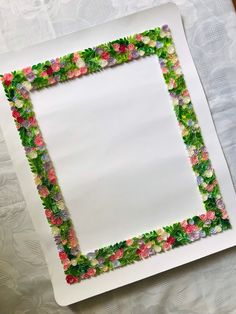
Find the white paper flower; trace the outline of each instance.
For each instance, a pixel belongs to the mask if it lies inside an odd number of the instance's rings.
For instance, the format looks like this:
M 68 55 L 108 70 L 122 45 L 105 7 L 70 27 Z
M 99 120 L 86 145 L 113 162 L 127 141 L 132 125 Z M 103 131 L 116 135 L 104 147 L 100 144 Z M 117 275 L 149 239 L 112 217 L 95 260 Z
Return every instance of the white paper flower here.
M 142 39 L 142 40 L 144 44 L 148 44 L 150 42 L 150 38 L 148 36 L 144 36 Z
M 81 59 L 78 59 L 76 63 L 76 66 L 79 68 L 81 68 L 85 66 L 85 62 Z
M 18 99 L 15 101 L 15 106 L 18 108 L 22 108 L 23 106 L 23 101 L 22 101 Z

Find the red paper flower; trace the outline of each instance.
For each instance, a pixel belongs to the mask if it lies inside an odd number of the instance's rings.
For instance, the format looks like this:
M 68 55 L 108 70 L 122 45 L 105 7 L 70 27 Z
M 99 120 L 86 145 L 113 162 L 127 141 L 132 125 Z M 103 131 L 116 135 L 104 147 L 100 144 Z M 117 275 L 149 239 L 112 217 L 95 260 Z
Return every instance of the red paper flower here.
M 125 53 L 127 48 L 125 45 L 121 44 L 119 48 L 119 50 L 121 53 Z
M 53 70 L 52 67 L 48 67 L 46 71 L 46 72 L 48 75 L 52 75 L 53 74 Z
M 37 125 L 37 121 L 36 121 L 35 117 L 29 117 L 28 119 L 29 123 L 33 126 L 36 126 Z
M 22 124 L 24 121 L 25 120 L 21 117 L 19 117 L 16 119 L 19 124 Z
M 145 244 L 141 244 L 140 247 L 136 252 L 139 256 L 141 258 L 147 258 L 149 256 L 150 250 Z
M 16 119 L 20 117 L 20 113 L 16 110 L 13 110 L 12 112 L 12 116 Z
M 67 283 L 69 284 L 73 284 L 79 282 L 79 278 L 75 276 L 71 275 L 67 275 L 66 278 Z
M 50 222 L 54 225 L 57 225 L 58 226 L 62 224 L 63 222 L 62 218 L 61 217 L 57 217 L 53 216 L 50 218 Z
M 59 252 L 59 256 L 62 261 L 67 259 L 68 258 L 67 254 L 63 251 L 61 252 Z
M 101 55 L 102 59 L 107 60 L 110 58 L 110 54 L 106 51 L 104 51 Z
M 175 238 L 171 236 L 170 235 L 167 239 L 167 242 L 172 245 L 173 244 L 175 243 Z

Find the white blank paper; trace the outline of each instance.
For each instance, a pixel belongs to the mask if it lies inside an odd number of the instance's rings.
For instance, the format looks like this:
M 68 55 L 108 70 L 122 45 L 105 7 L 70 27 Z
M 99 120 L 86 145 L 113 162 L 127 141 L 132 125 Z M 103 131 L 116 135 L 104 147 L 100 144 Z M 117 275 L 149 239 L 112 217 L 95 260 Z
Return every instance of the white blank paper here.
M 78 236 L 82 251 L 87 252 L 176 222 L 204 211 L 197 185 L 180 132 L 167 88 L 156 56 L 152 56 L 104 70 L 101 72 L 32 93 L 32 100 L 37 118 L 51 157 L 53 161 L 65 201 L 69 209 Z

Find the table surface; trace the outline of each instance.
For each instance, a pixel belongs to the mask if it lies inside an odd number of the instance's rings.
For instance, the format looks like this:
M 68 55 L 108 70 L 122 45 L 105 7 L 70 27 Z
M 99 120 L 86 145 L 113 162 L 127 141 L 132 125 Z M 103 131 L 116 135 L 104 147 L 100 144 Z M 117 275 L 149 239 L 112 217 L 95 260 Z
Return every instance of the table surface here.
M 70 306 L 63 308 L 55 303 L 46 265 L 38 240 L 28 213 L 25 208 L 25 204 L 1 131 L 0 134 L 0 298 L 0 314 L 21 313 L 53 313 L 85 313 L 94 314 L 118 313 L 185 314 L 207 313 L 212 314 L 236 314 L 235 288 L 236 284 L 236 248 L 231 249 L 164 273 Z M 236 186 L 236 167 L 235 163 L 236 149 L 236 18 L 231 0 L 173 0 L 180 8 L 190 49 L 207 96 L 217 132 L 231 172 L 234 183 Z M 19 49 L 69 33 L 156 5 L 168 2 L 168 0 L 59 0 L 40 0 L 36 1 L 0 0 L 0 53 Z

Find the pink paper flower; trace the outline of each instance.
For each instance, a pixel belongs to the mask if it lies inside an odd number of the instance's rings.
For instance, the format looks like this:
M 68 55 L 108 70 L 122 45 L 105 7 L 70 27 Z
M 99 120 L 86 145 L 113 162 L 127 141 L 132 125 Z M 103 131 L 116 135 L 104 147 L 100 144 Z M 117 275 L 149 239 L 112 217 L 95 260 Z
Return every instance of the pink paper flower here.
M 44 198 L 48 196 L 49 195 L 49 191 L 46 186 L 41 186 L 38 188 L 40 196 Z
M 202 155 L 202 159 L 204 160 L 208 160 L 209 158 L 208 153 L 207 152 L 203 152 Z
M 168 73 L 168 69 L 165 67 L 163 67 L 161 68 L 163 73 L 165 74 Z
M 63 266 L 64 270 L 67 270 L 70 266 L 70 260 L 69 259 L 65 259 L 64 261 L 63 259 Z
M 123 257 L 124 250 L 122 249 L 118 249 L 115 254 L 116 255 L 116 259 L 119 259 Z
M 53 214 L 53 212 L 49 209 L 45 209 L 45 214 L 47 218 L 51 218 Z
M 38 136 L 37 134 L 34 141 L 37 146 L 42 146 L 44 144 L 43 141 L 42 137 L 39 133 Z
M 75 69 L 74 71 L 74 75 L 75 77 L 79 77 L 81 74 L 81 73 L 80 69 Z
M 69 234 L 69 238 L 70 246 L 73 248 L 77 246 L 77 240 L 75 232 L 73 229 L 70 229 Z
M 128 46 L 128 50 L 131 51 L 133 51 L 135 48 L 134 44 L 130 43 Z
M 162 249 L 165 251 L 170 250 L 172 246 L 171 245 L 169 242 L 164 242 L 162 245 Z
M 87 275 L 90 277 L 94 276 L 96 273 L 96 269 L 92 268 L 89 268 L 87 272 Z
M 41 76 L 44 77 L 44 78 L 48 76 L 47 72 L 46 71 L 42 71 L 44 72 L 41 72 Z
M 228 219 L 229 216 L 228 215 L 227 211 L 224 209 L 222 209 L 221 211 L 222 217 L 222 219 Z
M 189 224 L 185 227 L 184 228 L 185 232 L 189 234 L 198 230 L 198 227 L 195 225 L 191 225 Z
M 52 67 L 51 65 L 53 72 L 58 72 L 60 69 L 60 64 L 57 63 L 53 63 L 55 64 L 52 64 Z
M 80 56 L 76 51 L 73 55 L 73 61 L 75 64 L 77 60 L 78 62 L 78 60 L 80 57 Z
M 132 58 L 133 58 L 131 53 L 129 53 L 128 58 L 128 60 L 132 60 Z
M 70 70 L 69 72 L 68 70 L 67 77 L 70 79 L 74 77 L 74 71 Z
M 23 92 L 25 93 L 21 93 L 24 99 L 28 99 L 29 97 L 29 93 L 27 92 Z
M 25 76 L 31 73 L 32 71 L 32 67 L 28 66 L 30 67 L 27 67 L 23 69 L 23 74 L 24 72 Z
M 49 77 L 48 82 L 50 85 L 55 84 L 57 82 L 54 77 Z
M 196 165 L 198 162 L 198 156 L 192 156 L 190 159 L 192 165 Z
M 115 253 L 111 255 L 109 259 L 111 260 L 109 261 L 114 261 L 119 259 L 123 257 L 124 250 L 122 249 L 118 249 Z
M 81 73 L 81 74 L 85 74 L 89 71 L 88 70 L 86 66 L 84 67 L 83 67 L 80 69 Z
M 133 244 L 133 240 L 132 239 L 128 239 L 127 241 L 126 239 L 126 244 L 127 246 L 131 246 Z
M 215 212 L 213 211 L 207 211 L 206 215 L 207 217 L 207 219 L 212 220 L 215 218 Z
M 11 83 L 13 79 L 13 74 L 9 73 L 6 74 L 5 73 L 2 79 L 5 85 L 9 86 Z
M 215 180 L 211 183 L 213 184 L 209 184 L 205 189 L 209 192 L 212 192 L 214 188 L 217 184 L 217 181 Z
M 198 217 L 204 222 L 208 219 L 206 214 L 202 214 Z
M 136 37 L 137 42 L 138 41 L 142 41 L 143 36 L 141 34 L 137 34 Z
M 56 176 L 55 172 L 53 168 L 51 168 L 50 170 L 49 168 L 48 174 L 48 178 L 51 183 L 55 184 L 56 182 Z
M 183 95 L 185 97 L 189 97 L 190 95 L 189 96 L 189 92 L 186 88 L 186 90 L 184 90 Z
M 185 220 L 181 222 L 182 229 L 183 228 L 185 228 L 188 224 L 187 220 Z
M 115 43 L 112 45 L 115 51 L 118 52 L 120 48 L 120 44 L 116 43 Z

